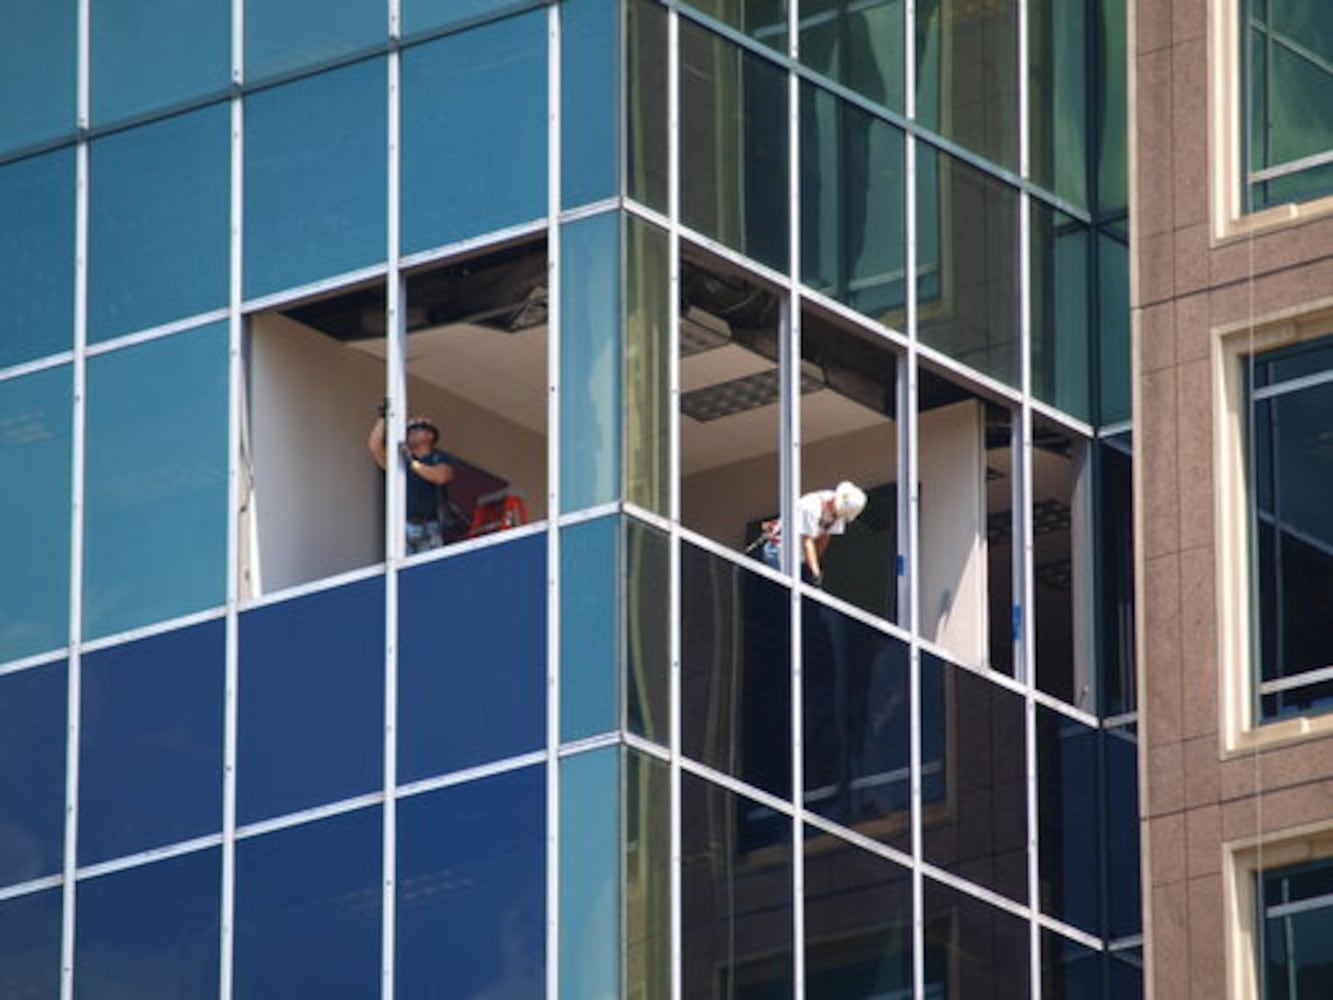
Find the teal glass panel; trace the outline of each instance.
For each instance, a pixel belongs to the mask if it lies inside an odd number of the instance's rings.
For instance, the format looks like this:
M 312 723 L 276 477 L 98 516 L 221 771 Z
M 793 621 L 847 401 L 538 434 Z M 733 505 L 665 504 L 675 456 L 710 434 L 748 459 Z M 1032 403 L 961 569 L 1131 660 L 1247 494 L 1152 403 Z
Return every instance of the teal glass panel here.
M 403 36 L 410 36 L 447 29 L 499 18 L 525 7 L 534 6 L 533 0 L 401 0 Z
M 690 5 L 707 15 L 782 53 L 788 50 L 787 3 L 783 0 L 690 0 Z
M 904 107 L 905 0 L 813 0 L 800 6 L 800 56 L 803 64 L 879 104 L 900 112 Z
M 223 104 L 110 135 L 91 144 L 91 200 L 89 278 L 89 341 L 95 342 L 225 306 L 228 292 L 230 185 L 230 107 Z
M 0 466 L 10 487 L 0 491 L 0 522 L 12 528 L 0 533 L 0 603 L 0 663 L 64 646 L 69 632 L 69 546 L 71 515 L 71 465 L 72 374 L 68 364 L 0 383 Z
M 625 385 L 626 411 L 625 456 L 625 499 L 667 517 L 670 499 L 670 430 L 669 369 L 671 344 L 670 331 L 670 247 L 667 232 L 634 216 L 626 217 L 626 262 Z
M 1265 872 L 1258 876 L 1263 935 L 1261 980 L 1263 1000 L 1298 1000 L 1330 995 L 1333 990 L 1333 965 L 1328 960 L 1328 943 L 1333 937 L 1333 861 L 1323 859 L 1314 862 Z
M 614 196 L 618 191 L 620 74 L 618 52 L 621 33 L 619 0 L 566 0 L 561 5 L 561 103 L 563 131 L 561 150 L 561 204 L 567 208 Z
M 620 475 L 622 347 L 619 326 L 621 308 L 619 272 L 620 242 L 620 215 L 609 212 L 561 226 L 561 317 L 560 358 L 561 509 L 568 512 L 612 500 L 618 495 Z
M 659 759 L 629 749 L 625 755 L 625 814 L 624 897 L 625 903 L 624 996 L 652 1000 L 669 1000 L 671 991 L 671 789 L 669 765 Z
M 0 7 L 0 94 L 6 95 L 0 103 L 0 153 L 72 133 L 76 125 L 77 49 L 78 0 L 9 0 Z
M 618 668 L 620 660 L 621 604 L 618 593 L 620 553 L 620 518 L 608 517 L 572 525 L 561 530 L 561 741 L 568 742 L 617 729 L 619 718 Z
M 965 0 L 920 0 L 916 7 L 917 117 L 923 125 L 1009 169 L 1017 169 L 1019 134 L 1018 0 L 993 0 L 984 4 Z
M 670 622 L 664 596 L 670 592 L 669 539 L 664 532 L 633 519 L 625 521 L 625 593 L 626 611 L 625 666 L 627 671 L 626 694 L 626 726 L 633 733 L 665 746 L 669 744 L 669 721 Z
M 806 284 L 887 325 L 900 326 L 906 289 L 905 139 L 902 131 L 821 89 L 805 83 L 802 87 L 801 187 L 802 197 L 802 280 Z
M 105 124 L 224 91 L 231 85 L 231 0 L 95 0 L 91 5 L 91 105 L 94 124 Z
M 386 247 L 387 123 L 386 67 L 383 59 L 372 59 L 254 94 L 247 99 L 244 176 L 246 245 L 244 280 L 246 297 L 255 297 L 383 261 Z
M 4 319 L 0 321 L 0 368 L 70 349 L 72 342 L 74 288 L 75 170 L 72 148 L 0 166 L 0 217 L 7 221 L 0 228 L 0 301 L 5 302 Z
M 620 751 L 613 746 L 561 759 L 560 766 L 560 984 L 560 996 L 593 998 L 623 996 L 620 987 L 621 920 L 620 913 Z
M 1098 376 L 1100 384 L 1100 420 L 1104 424 L 1129 420 L 1131 416 L 1130 362 L 1129 249 L 1124 243 L 1102 232 L 1097 236 L 1098 326 Z
M 1031 391 L 1039 398 L 1082 420 L 1090 420 L 1090 355 L 1089 234 L 1086 226 L 1036 200 L 1031 203 L 1030 277 L 1032 292 L 1031 318 L 1032 330 L 1031 363 Z
M 388 41 L 388 12 L 386 0 L 245 0 L 245 77 L 250 81 L 322 64 Z
M 227 327 L 216 324 L 91 358 L 88 364 L 83 638 L 90 639 L 216 606 L 224 599 L 227 517 Z
M 683 19 L 679 33 L 680 49 L 681 161 L 693 165 L 681 178 L 681 213 L 684 224 L 780 271 L 786 271 L 788 256 L 788 144 L 787 77 L 779 67 Z
M 667 16 L 666 9 L 652 0 L 629 0 L 626 6 L 627 89 L 626 128 L 627 190 L 630 197 L 663 213 L 668 211 L 668 146 L 667 127 L 668 69 Z
M 1128 174 L 1126 58 L 1126 22 L 1125 0 L 1098 0 L 1096 9 L 1099 19 L 1097 34 L 1099 57 L 1096 66 L 1097 147 L 1096 156 L 1097 194 L 1096 207 L 1099 214 L 1123 211 L 1128 208 Z
M 536 11 L 405 50 L 402 71 L 402 244 L 404 253 L 419 251 L 543 217 L 547 210 L 547 36 L 545 11 Z M 442 99 L 441 95 L 466 95 L 466 99 Z
M 1082 207 L 1088 203 L 1087 189 L 1089 56 L 1087 44 L 1087 5 L 1059 0 L 1029 0 L 1028 8 L 1029 167 L 1033 180 L 1067 200 Z

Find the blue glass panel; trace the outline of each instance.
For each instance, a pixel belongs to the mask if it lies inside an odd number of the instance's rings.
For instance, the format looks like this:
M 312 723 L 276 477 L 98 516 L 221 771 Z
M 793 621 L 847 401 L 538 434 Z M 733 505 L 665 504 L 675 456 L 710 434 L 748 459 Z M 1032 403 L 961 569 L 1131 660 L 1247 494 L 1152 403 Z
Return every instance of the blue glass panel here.
M 16 883 L 60 872 L 63 861 L 65 778 L 66 668 L 63 661 L 0 676 L 0 832 L 0 884 Z
M 319 64 L 386 41 L 388 33 L 388 12 L 385 0 L 245 0 L 245 77 L 249 81 Z
M 507 13 L 532 4 L 532 0 L 402 0 L 402 20 L 404 35 L 411 35 L 499 17 Z
M 238 703 L 238 822 L 243 824 L 379 789 L 383 782 L 384 578 L 375 578 L 248 612 L 240 617 L 240 669 Z
M 221 829 L 223 749 L 225 630 L 221 619 L 87 654 L 82 663 L 78 860 L 84 865 L 216 832 Z
M 7 303 L 0 342 L 0 368 L 68 349 L 72 346 L 75 218 L 75 163 L 72 148 L 22 160 L 0 167 L 0 217 L 6 220 L 0 231 L 0 301 Z
M 376 58 L 257 93 L 247 99 L 244 176 L 246 249 L 244 279 L 245 295 L 251 298 L 383 261 L 386 248 L 387 156 L 387 79 L 384 59 Z
M 533 767 L 401 800 L 398 806 L 398 885 L 396 919 L 396 995 L 402 999 L 459 997 L 530 998 L 545 995 L 545 768 Z
M 412 568 L 400 576 L 399 661 L 399 777 L 410 781 L 542 748 L 545 742 L 546 702 L 546 539 L 533 536 Z
M 1043 996 L 1067 998 L 1074 1000 L 1099 1000 L 1104 996 L 1112 1000 L 1129 1000 L 1124 994 L 1104 992 L 1103 976 L 1105 959 L 1102 953 L 1093 950 L 1051 931 L 1043 929 L 1041 933 L 1041 968 Z
M 561 226 L 561 295 L 562 323 L 560 376 L 561 430 L 563 439 L 579 446 L 561 448 L 561 505 L 566 512 L 610 501 L 618 495 L 621 476 L 621 438 L 622 346 L 620 334 L 621 296 L 619 276 L 620 238 L 618 213 L 607 213 Z
M 78 0 L 9 0 L 0 7 L 0 93 L 6 96 L 0 104 L 0 152 L 73 132 L 76 122 Z
M 38 998 L 59 996 L 61 971 L 62 891 L 57 888 L 0 902 L 0 989 L 7 998 Z
M 402 69 L 402 246 L 407 253 L 445 244 L 544 216 L 547 210 L 547 45 L 546 14 L 544 9 L 405 50 Z M 466 99 L 441 100 L 441 95 L 466 95 Z
M 1109 987 L 1108 996 L 1114 1000 L 1140 1000 L 1144 995 L 1144 976 L 1142 950 L 1141 946 L 1112 951 L 1107 959 Z
M 1143 928 L 1141 899 L 1138 756 L 1136 727 L 1127 726 L 1107 731 L 1102 735 L 1106 786 L 1103 809 L 1106 825 L 1106 883 L 1108 887 L 1108 921 L 1106 937 L 1114 939 L 1140 934 Z
M 560 763 L 560 918 L 562 930 L 560 944 L 560 993 L 570 997 L 611 997 L 620 995 L 620 900 L 620 751 L 613 746 L 563 759 Z
M 227 518 L 227 327 L 216 324 L 91 358 L 88 363 L 85 533 L 84 638 L 94 638 L 215 606 L 224 598 Z
M 235 995 L 238 1000 L 266 1000 L 277 997 L 363 998 L 379 995 L 382 910 L 382 812 L 377 806 L 243 840 L 236 846 Z
M 68 632 L 72 382 L 71 367 L 67 365 L 0 383 L 0 466 L 7 481 L 24 487 L 0 490 L 0 523 L 23 528 L 0 532 L 0 601 L 0 662 L 64 646 Z
M 228 286 L 229 177 L 230 110 L 226 104 L 219 105 L 108 136 L 91 144 L 91 203 L 89 277 L 89 340 L 98 341 L 227 305 Z
M 77 920 L 74 979 L 76 1000 L 176 1000 L 183 997 L 216 996 L 219 974 L 221 851 L 214 848 L 81 881 L 77 888 Z
M 1038 808 L 1040 854 L 1039 865 L 1039 890 L 1042 911 L 1094 935 L 1102 933 L 1101 866 L 1089 863 L 1090 856 L 1099 857 L 1109 846 L 1102 840 L 1103 825 L 1098 792 L 1098 757 L 1100 738 L 1099 732 L 1043 706 L 1037 706 Z
M 924 891 L 925 982 L 927 997 L 957 997 L 969 1000 L 1005 1000 L 1029 996 L 1029 926 L 1026 921 L 926 877 Z
M 614 516 L 569 526 L 561 531 L 561 742 L 566 742 L 608 731 L 618 726 L 618 677 L 621 606 L 618 596 L 620 519 Z
M 226 89 L 231 84 L 231 0 L 96 0 L 91 6 L 92 113 L 95 124 L 103 124 Z
M 618 0 L 566 0 L 561 5 L 561 42 L 562 72 L 561 95 L 563 133 L 562 142 L 561 187 L 562 206 L 567 208 L 610 197 L 618 191 L 620 87 L 618 50 L 620 31 Z

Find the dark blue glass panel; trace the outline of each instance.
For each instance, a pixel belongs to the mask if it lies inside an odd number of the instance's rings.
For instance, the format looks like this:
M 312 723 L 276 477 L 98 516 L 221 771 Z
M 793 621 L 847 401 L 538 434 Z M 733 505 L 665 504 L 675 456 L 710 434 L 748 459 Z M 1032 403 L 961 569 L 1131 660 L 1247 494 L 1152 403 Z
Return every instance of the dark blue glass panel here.
M 1043 997 L 1059 998 L 1063 1000 L 1101 1000 L 1104 996 L 1110 1000 L 1121 1000 L 1123 994 L 1105 992 L 1104 979 L 1105 958 L 1102 954 L 1051 931 L 1043 929 L 1041 933 L 1041 968 Z
M 545 976 L 545 768 L 529 768 L 401 800 L 398 807 L 398 884 L 396 922 L 397 996 L 403 999 L 467 997 L 543 997 Z
M 545 216 L 547 209 L 547 15 L 543 9 L 407 49 L 402 56 L 402 247 L 407 254 Z M 440 95 L 466 95 L 465 99 L 442 100 Z
M 386 41 L 388 33 L 388 12 L 385 0 L 245 0 L 245 77 L 250 81 L 323 63 Z
M 1108 966 L 1108 996 L 1114 1000 L 1140 1000 L 1144 995 L 1144 976 L 1142 950 L 1140 946 L 1111 952 L 1107 960 Z
M 540 534 L 413 568 L 400 576 L 399 665 L 399 778 L 406 782 L 538 749 L 545 744 L 546 700 L 546 540 Z
M 183 997 L 215 997 L 219 978 L 221 891 L 221 851 L 214 848 L 81 881 L 77 889 L 77 922 L 74 975 L 76 1000 L 176 1000 Z
M 622 940 L 621 890 L 621 755 L 618 747 L 606 747 L 560 760 L 560 857 L 559 906 L 561 926 L 559 966 L 560 995 L 571 997 L 612 997 L 620 993 Z
M 235 990 L 236 1000 L 269 1000 L 276 997 L 365 998 L 379 995 L 381 956 L 383 843 L 381 809 L 375 806 L 243 840 L 236 845 Z
M 231 83 L 231 0 L 96 0 L 91 6 L 92 113 L 95 124 L 103 124 L 224 90 Z
M 906 644 L 824 605 L 811 601 L 803 602 L 803 697 L 805 808 L 910 853 L 910 709 L 908 652 Z
M 228 104 L 219 105 L 118 133 L 91 144 L 91 203 L 89 277 L 89 340 L 95 342 L 227 305 L 229 240 L 230 114 Z
M 225 623 L 217 620 L 87 654 L 82 663 L 80 770 L 79 862 L 86 865 L 221 830 Z
M 618 728 L 618 667 L 620 662 L 621 606 L 618 595 L 620 518 L 609 517 L 565 527 L 561 532 L 561 701 L 560 722 L 562 743 L 587 737 Z
M 383 782 L 384 668 L 384 578 L 375 578 L 248 612 L 240 617 L 240 669 L 238 703 L 238 822 L 243 824 L 376 790 Z
M 78 0 L 9 0 L 0 7 L 0 93 L 6 96 L 0 104 L 0 152 L 72 133 L 76 125 Z
M 384 59 L 376 58 L 260 92 L 247 98 L 244 176 L 246 246 L 244 284 L 247 298 L 322 279 L 384 260 L 386 249 L 387 157 L 387 78 Z
M 619 0 L 566 0 L 561 5 L 561 46 L 562 68 L 561 99 L 564 132 L 562 139 L 561 190 L 562 207 L 569 208 L 615 195 L 618 189 L 620 95 L 618 48 L 620 37 Z
M 0 467 L 7 482 L 24 486 L 0 490 L 0 523 L 23 528 L 0 532 L 0 565 L 6 568 L 0 579 L 0 663 L 64 646 L 69 634 L 69 571 L 72 386 L 72 366 L 64 365 L 0 383 Z
M 1104 841 L 1098 782 L 1100 733 L 1039 704 L 1037 712 L 1038 815 L 1040 852 L 1039 869 L 1040 904 L 1043 912 L 1090 933 L 1100 935 L 1102 928 L 1101 865 L 1089 863 L 1110 847 Z
M 950 872 L 1021 902 L 1027 899 L 1027 807 L 1024 710 L 1022 697 L 984 678 L 925 653 L 921 663 L 923 699 L 921 724 L 923 772 L 932 763 L 930 784 L 923 777 L 923 852 L 926 860 Z M 941 794 L 933 793 L 939 782 L 945 783 Z M 924 692 L 938 693 L 938 697 L 926 697 Z
M 0 832 L 0 884 L 16 883 L 60 872 L 63 861 L 66 737 L 66 666 L 63 661 L 0 676 Z
M 1029 996 L 1029 926 L 1027 922 L 979 900 L 926 878 L 924 888 L 925 982 L 927 997 L 957 997 L 969 1000 L 1010 1000 Z
M 0 301 L 6 302 L 4 335 L 0 340 L 0 368 L 69 349 L 72 344 L 74 277 L 75 197 L 75 163 L 72 148 L 0 166 L 0 215 L 6 222 L 0 229 Z M 0 75 L 5 72 L 0 58 Z
M 57 888 L 0 902 L 0 995 L 14 1000 L 59 997 L 61 972 L 62 891 Z
M 1138 752 L 1135 726 L 1105 731 L 1103 748 L 1106 786 L 1103 812 L 1106 821 L 1107 853 L 1108 917 L 1107 938 L 1115 939 L 1140 934 L 1143 928 L 1141 906 Z

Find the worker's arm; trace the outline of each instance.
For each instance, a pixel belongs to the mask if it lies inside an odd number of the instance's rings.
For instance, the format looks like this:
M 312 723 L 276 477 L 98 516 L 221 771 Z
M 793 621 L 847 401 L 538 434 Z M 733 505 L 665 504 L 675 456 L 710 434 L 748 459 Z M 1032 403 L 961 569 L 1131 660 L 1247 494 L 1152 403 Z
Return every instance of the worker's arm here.
M 387 469 L 386 461 L 385 436 L 385 419 L 381 416 L 373 425 L 367 441 L 367 447 L 377 465 L 383 470 Z
M 409 454 L 404 456 L 411 471 L 421 478 L 438 486 L 445 486 L 454 479 L 454 468 L 448 463 L 429 465 L 413 458 Z
M 812 536 L 802 536 L 803 553 L 805 563 L 811 575 L 817 584 L 822 583 L 822 572 L 821 557 L 826 544 L 827 536 L 816 537 Z

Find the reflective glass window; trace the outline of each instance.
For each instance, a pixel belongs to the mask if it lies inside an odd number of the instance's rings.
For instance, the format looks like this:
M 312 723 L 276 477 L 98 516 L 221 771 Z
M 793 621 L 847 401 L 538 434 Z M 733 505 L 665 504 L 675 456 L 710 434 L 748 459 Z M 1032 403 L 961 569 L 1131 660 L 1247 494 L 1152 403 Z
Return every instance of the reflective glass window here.
M 387 75 L 383 59 L 373 59 L 255 93 L 246 99 L 244 155 L 245 296 L 256 297 L 383 261 L 386 243 L 387 127 Z
M 619 728 L 617 672 L 620 665 L 621 607 L 618 593 L 621 531 L 619 517 L 607 517 L 561 528 L 561 632 L 561 739 L 563 743 Z
M 378 807 L 366 808 L 238 841 L 236 848 L 234 994 L 237 1000 L 267 1000 L 274 997 L 366 997 L 378 995 L 381 981 L 381 943 L 383 886 L 382 815 Z
M 231 3 L 227 0 L 99 0 L 91 5 L 91 101 L 93 122 L 100 125 L 144 113 L 152 110 L 225 90 L 231 84 Z
M 1129 250 L 1126 239 L 1112 235 L 1112 229 L 1102 229 L 1097 234 L 1098 330 L 1098 360 L 1097 369 L 1100 382 L 1100 418 L 1103 424 L 1130 420 L 1131 414 L 1130 366 Z
M 1110 952 L 1107 963 L 1108 967 L 1109 997 L 1119 1000 L 1140 1000 L 1144 995 L 1144 975 L 1142 945 L 1134 947 L 1117 949 Z
M 75 160 L 72 148 L 0 165 L 0 214 L 7 222 L 0 230 L 0 300 L 6 303 L 4 334 L 0 339 L 0 368 L 70 349 L 72 342 L 74 296 Z M 6 65 L 0 55 L 0 67 Z
M 545 995 L 546 771 L 540 765 L 401 799 L 397 811 L 396 995 L 404 1000 L 423 997 L 484 996 L 524 998 Z
M 651 0 L 631 0 L 626 6 L 626 119 L 627 192 L 630 197 L 664 213 L 668 210 L 667 135 L 668 62 L 667 15 L 665 8 Z
M 910 810 L 910 711 L 908 653 L 906 644 L 816 601 L 806 601 L 802 604 L 804 796 L 805 808 L 900 849 L 911 851 Z
M 402 59 L 402 249 L 407 254 L 543 217 L 547 211 L 548 108 L 547 89 L 547 17 L 545 8 L 406 49 Z M 441 95 L 466 95 L 466 99 L 441 100 Z
M 498 18 L 530 4 L 531 0 L 401 0 L 403 32 L 406 36 Z
M 689 998 L 720 997 L 789 997 L 795 994 L 791 837 L 791 819 L 688 773 L 681 777 L 682 996 Z
M 72 389 L 71 366 L 64 365 L 0 383 L 0 465 L 12 487 L 0 491 L 0 523 L 23 528 L 0 532 L 0 564 L 7 568 L 0 578 L 0 663 L 64 646 L 69 634 L 69 568 Z
M 0 886 L 59 873 L 63 865 L 66 751 L 66 664 L 62 661 L 0 676 L 0 831 Z
M 226 324 L 215 324 L 88 359 L 83 636 L 93 638 L 219 605 L 224 598 L 226 545 L 228 340 Z
M 1127 36 L 1126 25 L 1126 0 L 1096 0 L 1094 8 L 1097 18 L 1096 31 L 1097 49 L 1094 73 L 1099 111 L 1097 118 L 1096 174 L 1097 178 L 1097 206 L 1100 213 L 1123 212 L 1128 209 L 1128 184 L 1127 101 L 1128 95 L 1126 61 Z
M 1133 711 L 1137 704 L 1135 656 L 1133 465 L 1129 434 L 1101 439 L 1096 447 L 1097 459 L 1098 530 L 1100 546 L 1097 557 L 1099 588 L 1098 624 L 1099 710 L 1104 716 Z
M 6 151 L 73 132 L 77 122 L 77 58 L 78 0 L 10 0 L 0 10 L 0 92 L 7 96 L 0 104 L 0 150 Z
M 9 997 L 18 998 L 59 997 L 61 986 L 61 947 L 63 894 L 59 887 L 6 900 L 0 902 L 0 978 L 0 985 Z
M 250 81 L 323 63 L 386 41 L 388 33 L 388 13 L 385 0 L 244 0 L 245 56 L 245 77 Z
M 924 889 L 925 981 L 927 997 L 965 997 L 969 1000 L 1004 1000 L 1029 996 L 1029 924 L 1022 919 L 926 877 Z
M 790 594 L 786 588 L 693 545 L 684 544 L 681 556 L 681 660 L 682 738 L 685 755 L 783 798 L 791 794 Z
M 89 270 L 89 340 L 95 342 L 226 305 L 228 292 L 230 140 L 229 106 L 219 104 L 202 110 L 116 133 L 93 142 L 90 155 L 91 199 Z
M 1134 725 L 1106 730 L 1103 737 L 1103 757 L 1105 772 L 1105 799 L 1102 809 L 1106 832 L 1107 938 L 1117 939 L 1139 934 L 1143 931 L 1140 867 L 1139 784 L 1137 731 Z
M 222 875 L 220 849 L 213 848 L 80 881 L 77 887 L 77 912 L 74 979 L 79 1000 L 119 1000 L 126 997 L 159 1000 L 216 995 L 218 981 Z
M 1081 998 L 1079 1000 L 1129 1000 L 1129 993 L 1106 992 L 1103 971 L 1108 959 L 1101 953 L 1044 928 L 1040 933 L 1042 991 L 1044 996 Z
M 376 790 L 383 781 L 384 669 L 384 578 L 375 578 L 253 610 L 241 615 L 238 696 L 237 822 L 244 824 Z
M 1037 747 L 1040 904 L 1043 912 L 1097 936 L 1102 932 L 1102 865 L 1088 863 L 1106 850 L 1099 784 L 1100 766 L 1099 758 L 1100 732 L 1038 704 L 1037 709 Z
M 538 535 L 415 567 L 400 576 L 399 625 L 399 778 L 406 782 L 538 749 L 545 743 L 546 709 L 546 539 Z
M 681 177 L 681 220 L 690 227 L 780 271 L 786 271 L 788 256 L 788 150 L 787 77 L 779 67 L 683 19 L 680 25 L 680 76 L 681 162 L 697 165 Z
M 222 620 L 213 621 L 89 653 L 82 660 L 78 858 L 81 866 L 216 832 L 222 823 L 223 707 L 225 632 Z
M 815 0 L 800 5 L 800 59 L 805 65 L 881 105 L 900 111 L 904 105 L 904 69 L 905 3 L 901 0 Z
M 1262 872 L 1258 877 L 1259 883 L 1263 941 L 1259 951 L 1261 986 L 1260 995 L 1266 1000 L 1290 1000 L 1327 995 L 1333 990 L 1333 969 L 1328 961 L 1328 941 L 1333 938 L 1333 861 L 1323 860 Z
M 634 216 L 626 216 L 625 402 L 625 499 L 665 517 L 669 512 L 670 492 L 670 404 L 669 391 L 670 335 L 670 252 L 667 232 Z
M 1021 902 L 1027 898 L 1027 804 L 1023 698 L 976 674 L 923 653 L 922 670 L 923 851 L 925 859 L 945 870 Z
M 561 96 L 563 133 L 561 147 L 561 204 L 567 208 L 609 197 L 618 192 L 619 125 L 621 120 L 619 104 L 620 86 L 619 56 L 621 3 L 616 0 L 565 0 L 561 6 Z
M 621 859 L 620 855 L 621 755 L 615 746 L 563 758 L 560 762 L 560 820 L 560 995 L 572 997 L 611 997 L 624 994 L 621 990 Z
M 626 523 L 625 545 L 626 652 L 627 692 L 626 726 L 632 732 L 665 746 L 669 743 L 670 620 L 664 598 L 669 592 L 669 538 L 664 532 L 629 518 Z
M 624 929 L 624 996 L 640 997 L 644 1000 L 668 1000 L 672 990 L 671 891 L 671 778 L 669 766 L 659 759 L 627 749 L 625 782 Z
M 1088 204 L 1087 164 L 1089 143 L 1088 128 L 1089 117 L 1088 98 L 1089 84 L 1095 80 L 1090 71 L 1088 15 L 1092 5 L 1051 0 L 1030 0 L 1027 10 L 1028 38 L 1029 169 L 1033 180 L 1070 202 L 1080 206 Z
M 1031 377 L 1033 395 L 1084 421 L 1091 421 L 1091 316 L 1089 231 L 1086 226 L 1034 199 L 1031 203 L 1031 322 L 1032 326 Z
M 787 26 L 788 6 L 785 0 L 691 0 L 690 5 L 711 17 L 771 47 L 779 52 L 786 52 L 788 47 L 788 31 Z

